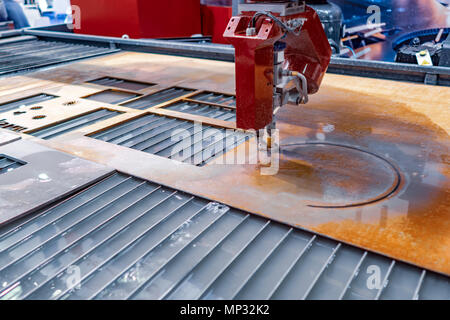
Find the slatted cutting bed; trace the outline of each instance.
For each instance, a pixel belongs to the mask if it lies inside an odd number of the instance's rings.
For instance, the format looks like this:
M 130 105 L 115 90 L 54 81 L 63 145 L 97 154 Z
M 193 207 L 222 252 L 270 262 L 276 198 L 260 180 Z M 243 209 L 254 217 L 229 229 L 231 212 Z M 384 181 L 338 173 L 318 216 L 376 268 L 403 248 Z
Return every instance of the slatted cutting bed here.
M 126 52 L 117 53 L 0 80 L 0 167 L 0 214 L 0 299 L 450 299 L 450 241 L 448 153 L 449 139 L 448 106 L 443 102 L 450 100 L 448 88 L 327 74 L 320 92 L 304 107 L 287 106 L 278 113 L 280 156 L 276 173 L 260 174 L 266 166 L 250 161 L 255 133 L 235 128 L 236 106 L 232 63 L 162 55 Z M 78 282 L 69 281 L 75 269 L 80 275 Z M 179 141 L 183 141 L 183 152 L 173 153 Z M 375 273 L 379 273 L 379 282 L 368 281 Z M 225 162 L 243 155 L 243 162 Z

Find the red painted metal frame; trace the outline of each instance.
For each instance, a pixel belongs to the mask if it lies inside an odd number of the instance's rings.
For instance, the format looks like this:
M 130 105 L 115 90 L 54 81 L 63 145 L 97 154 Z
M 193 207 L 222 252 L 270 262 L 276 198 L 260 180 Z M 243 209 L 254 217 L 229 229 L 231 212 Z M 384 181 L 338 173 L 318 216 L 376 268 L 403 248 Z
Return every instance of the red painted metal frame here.
M 255 12 L 243 12 L 240 16 L 232 17 L 225 31 L 224 36 L 235 48 L 237 111 L 237 127 L 244 129 L 262 129 L 272 122 L 273 109 L 273 44 L 283 37 L 284 31 L 275 23 L 271 19 L 262 17 L 258 19 L 255 36 L 247 36 L 246 31 L 248 24 Z M 317 93 L 331 58 L 331 49 L 317 13 L 307 5 L 305 11 L 301 13 L 278 18 L 283 21 L 300 18 L 306 19 L 299 36 L 289 32 L 282 41 L 286 43 L 285 58 L 285 67 L 292 71 L 298 71 L 304 74 L 308 81 L 308 94 Z
M 76 33 L 118 37 L 126 34 L 133 38 L 157 38 L 188 37 L 194 34 L 201 34 L 200 2 L 197 0 L 168 0 L 160 1 L 138 0 L 71 0 L 71 4 L 79 6 L 81 11 L 80 17 L 81 21 L 81 29 L 74 29 Z

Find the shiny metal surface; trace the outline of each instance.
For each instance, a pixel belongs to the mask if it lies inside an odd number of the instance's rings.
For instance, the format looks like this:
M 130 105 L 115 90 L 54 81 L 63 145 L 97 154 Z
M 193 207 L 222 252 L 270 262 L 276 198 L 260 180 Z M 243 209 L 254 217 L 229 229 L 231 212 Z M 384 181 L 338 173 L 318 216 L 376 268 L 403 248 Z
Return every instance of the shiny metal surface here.
M 277 223 L 233 208 L 125 174 L 115 173 L 86 189 L 47 208 L 0 228 L 0 299 L 283 299 L 450 299 L 450 284 L 448 278 L 308 232 Z M 370 266 L 378 267 L 385 287 L 372 287 L 367 285 L 370 281 Z M 74 270 L 80 276 L 73 279 Z
M 140 95 L 130 92 L 116 90 L 110 89 L 108 90 L 102 91 L 85 97 L 83 98 L 90 100 L 112 104 L 117 104 L 130 100 L 139 96 Z
M 17 162 L 24 164 L 11 171 L 0 175 L 0 226 L 29 213 L 32 210 L 41 207 L 85 186 L 85 185 L 103 177 L 112 171 L 102 165 L 80 159 L 64 153 L 56 151 L 26 140 L 20 140 L 0 146 L 0 155 L 13 159 Z
M 114 87 L 123 89 L 128 90 L 136 90 L 136 91 L 144 89 L 152 86 L 155 84 L 139 82 L 122 79 L 120 79 L 109 77 L 104 77 L 102 78 L 90 81 L 88 82 L 95 84 L 103 86 Z
M 82 128 L 115 116 L 120 114 L 120 112 L 108 110 L 109 109 L 102 109 L 80 116 L 76 117 L 72 119 L 58 123 L 54 125 L 51 125 L 39 130 L 28 133 L 42 139 L 50 139 L 77 129 Z

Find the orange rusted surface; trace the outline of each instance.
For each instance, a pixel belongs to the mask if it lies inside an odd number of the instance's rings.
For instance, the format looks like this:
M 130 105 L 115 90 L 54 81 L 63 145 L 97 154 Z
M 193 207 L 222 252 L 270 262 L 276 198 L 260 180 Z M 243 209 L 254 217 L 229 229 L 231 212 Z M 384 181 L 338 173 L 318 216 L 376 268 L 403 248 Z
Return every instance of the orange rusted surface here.
M 319 93 L 313 95 L 306 107 L 286 106 L 277 113 L 277 123 L 280 133 L 281 154 L 279 171 L 274 175 L 261 175 L 261 165 L 232 165 L 212 164 L 202 167 L 196 167 L 86 137 L 85 135 L 109 127 L 132 115 L 125 115 L 96 124 L 47 141 L 26 137 L 60 150 L 110 166 L 122 171 L 228 204 L 291 225 L 315 231 L 336 239 L 435 271 L 450 275 L 450 138 L 450 88 L 327 74 Z M 34 79 L 49 80 L 64 85 L 76 82 L 79 87 L 84 87 L 83 81 L 104 76 L 113 76 L 143 81 L 225 92 L 234 92 L 233 64 L 177 57 L 131 53 L 122 54 L 90 60 L 30 75 Z M 133 110 L 133 117 L 153 110 Z M 310 143 L 322 145 L 321 149 L 311 148 Z M 299 149 L 292 147 L 307 144 Z

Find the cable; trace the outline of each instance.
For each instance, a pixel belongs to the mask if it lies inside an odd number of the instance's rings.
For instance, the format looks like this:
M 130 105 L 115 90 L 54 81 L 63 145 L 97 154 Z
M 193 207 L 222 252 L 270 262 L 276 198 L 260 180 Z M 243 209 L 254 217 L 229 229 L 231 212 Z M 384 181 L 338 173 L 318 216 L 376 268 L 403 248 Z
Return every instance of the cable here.
M 288 33 L 292 33 L 297 36 L 300 35 L 301 29 L 303 25 L 303 21 L 302 24 L 297 28 L 301 27 L 300 28 L 297 32 L 293 29 L 290 28 L 283 22 L 275 16 L 268 12 L 260 11 L 261 12 L 256 12 L 250 21 L 248 25 L 248 28 L 255 28 L 256 22 L 258 17 L 262 16 L 266 16 L 273 20 L 276 23 L 283 29 Z

